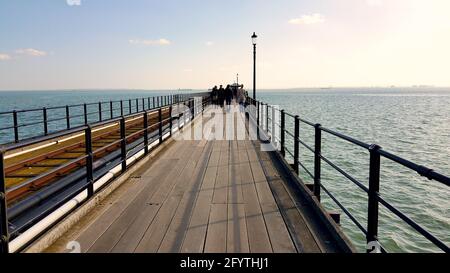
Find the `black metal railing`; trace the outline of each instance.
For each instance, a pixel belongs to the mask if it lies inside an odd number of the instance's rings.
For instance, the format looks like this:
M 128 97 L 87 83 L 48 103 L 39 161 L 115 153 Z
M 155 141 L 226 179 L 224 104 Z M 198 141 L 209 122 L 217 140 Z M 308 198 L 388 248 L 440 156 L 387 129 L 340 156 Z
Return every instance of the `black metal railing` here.
M 48 107 L 0 112 L 0 121 L 3 121 L 0 130 L 0 145 L 12 143 L 17 143 L 37 137 L 46 135 L 74 128 L 78 128 L 89 123 L 105 121 L 128 114 L 136 113 L 141 111 L 148 110 L 167 105 L 198 95 L 202 96 L 202 93 L 193 93 L 191 94 L 178 94 L 121 100 L 88 103 L 60 106 Z M 50 127 L 55 127 L 51 130 L 50 131 Z
M 296 115 L 291 114 L 282 109 L 279 109 L 248 97 L 249 103 L 254 106 L 256 113 L 256 121 L 258 128 L 258 132 L 261 130 L 269 134 L 280 144 L 279 149 L 282 156 L 285 158 L 288 153 L 293 159 L 292 169 L 298 175 L 300 166 L 314 182 L 312 189 L 312 193 L 320 203 L 322 189 L 333 201 L 358 228 L 365 235 L 367 243 L 376 242 L 379 244 L 381 253 L 387 250 L 379 243 L 378 234 L 379 203 L 424 237 L 430 242 L 446 253 L 450 252 L 449 246 L 428 231 L 383 198 L 380 193 L 380 159 L 384 158 L 401 165 L 416 172 L 420 175 L 450 187 L 450 177 L 441 174 L 429 168 L 417 164 L 385 151 L 379 146 L 375 144 L 368 144 L 330 129 L 321 126 L 303 119 Z M 364 149 L 368 151 L 370 156 L 369 161 L 369 172 L 368 187 L 328 159 L 321 151 L 322 143 L 322 133 L 326 133 L 340 139 Z M 352 214 L 321 182 L 321 162 L 323 161 L 336 171 L 352 182 L 367 194 L 368 198 L 367 222 L 365 226 L 356 219 Z M 300 123 L 314 128 L 314 148 L 308 145 L 299 137 Z M 314 170 L 312 172 L 303 164 L 299 155 L 299 146 L 300 144 L 314 154 L 313 166 Z M 294 133 L 290 132 L 286 126 L 286 121 L 287 117 L 293 119 L 294 126 Z M 294 151 L 290 151 L 286 144 L 286 136 L 289 135 L 293 140 Z M 269 129 L 269 120 L 280 129 L 279 137 L 274 132 Z M 273 119 L 275 110 L 279 115 L 280 123 L 276 123 Z M 272 120 L 269 116 L 269 108 L 272 112 Z M 266 116 L 265 126 L 262 117 Z M 373 249 L 367 249 L 367 253 L 373 251 Z M 266 108 L 261 106 L 266 104 Z
M 88 200 L 95 194 L 94 182 L 117 166 L 121 166 L 121 173 L 125 172 L 130 166 L 128 160 L 142 150 L 145 156 L 150 152 L 150 144 L 156 143 L 153 147 L 160 144 L 172 135 L 175 126 L 179 129 L 189 122 L 197 115 L 203 113 L 204 108 L 210 103 L 209 96 L 204 93 L 201 96 L 201 103 L 194 104 L 194 98 L 200 94 L 177 95 L 164 97 L 155 97 L 150 100 L 157 103 L 149 110 L 144 108 L 140 111 L 123 116 L 110 118 L 99 122 L 88 124 L 40 137 L 31 140 L 4 146 L 0 151 L 0 253 L 10 252 L 9 243 L 12 238 L 19 236 L 22 232 L 69 200 L 83 191 L 87 191 Z M 11 225 L 10 221 L 31 207 L 37 204 L 43 200 L 30 199 L 25 203 L 14 204 L 14 207 L 7 207 L 7 195 L 12 189 L 6 189 L 4 154 L 9 151 L 25 148 L 30 145 L 77 134 L 84 134 L 84 144 L 85 150 L 84 155 L 78 157 L 39 176 L 50 176 L 61 172 L 70 165 L 77 164 L 84 167 L 81 180 L 79 187 L 72 187 L 73 191 L 45 211 L 40 212 L 41 217 L 33 219 L 11 232 Z M 100 128 L 109 125 L 119 126 L 120 138 L 99 148 L 94 149 L 93 144 L 94 139 L 93 134 L 94 128 Z M 118 150 L 118 154 L 101 164 L 94 164 L 95 156 L 109 149 Z M 127 122 L 136 118 L 142 118 L 142 128 L 127 135 Z M 150 115 L 157 115 L 157 121 L 152 123 L 148 122 Z M 25 183 L 32 186 L 33 178 Z M 184 105 L 184 109 L 179 109 L 180 105 Z M 177 109 L 176 114 L 172 109 Z M 53 198 L 52 194 L 47 198 Z

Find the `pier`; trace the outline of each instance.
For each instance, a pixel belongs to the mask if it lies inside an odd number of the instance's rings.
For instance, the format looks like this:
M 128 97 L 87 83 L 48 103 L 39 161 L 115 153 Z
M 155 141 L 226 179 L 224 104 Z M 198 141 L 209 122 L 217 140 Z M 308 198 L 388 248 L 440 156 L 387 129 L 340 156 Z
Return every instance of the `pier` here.
M 49 133 L 47 109 L 42 109 L 42 134 L 21 140 L 18 131 L 21 125 L 17 118 L 17 111 L 11 112 L 14 124 L 4 128 L 13 130 L 14 141 L 3 146 L 1 153 L 1 228 L 3 252 L 193 252 L 309 253 L 356 252 L 355 248 L 340 227 L 340 213 L 327 211 L 320 202 L 323 194 L 328 195 L 363 234 L 368 242 L 368 251 L 386 251 L 378 241 L 378 211 L 381 204 L 443 251 L 449 252 L 448 246 L 380 196 L 380 158 L 393 161 L 431 180 L 450 186 L 450 178 L 385 151 L 378 145 L 365 143 L 306 120 L 266 103 L 247 98 L 248 106 L 244 108 L 212 105 L 209 93 L 174 95 L 163 98 L 136 99 L 133 113 L 130 99 L 128 114 L 124 109 L 125 102 L 116 103 L 121 107 L 115 110 L 112 101 L 106 109 L 99 102 L 96 122 L 89 122 L 86 104 L 81 106 L 85 124 L 71 128 L 69 111 L 63 119 L 69 120 L 67 128 Z M 330 134 L 371 152 L 368 162 L 370 168 L 368 186 L 337 166 L 321 153 L 321 133 Z M 360 223 L 321 182 L 321 164 L 328 164 L 368 194 L 367 223 Z M 300 124 L 314 128 L 314 147 L 307 145 L 299 136 Z M 314 170 L 307 170 L 299 155 L 300 146 L 314 154 Z M 305 182 L 297 176 L 302 172 L 311 177 L 312 183 Z M 293 131 L 286 126 L 288 118 L 293 121 Z M 100 114 L 106 111 L 111 114 L 106 118 Z M 288 138 L 292 139 L 292 147 L 286 144 Z

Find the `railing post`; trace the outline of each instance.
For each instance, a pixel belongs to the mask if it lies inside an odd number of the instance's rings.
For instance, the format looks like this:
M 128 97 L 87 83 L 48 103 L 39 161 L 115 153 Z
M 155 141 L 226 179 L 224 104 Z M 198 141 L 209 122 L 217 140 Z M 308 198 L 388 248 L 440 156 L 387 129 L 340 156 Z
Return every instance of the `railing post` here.
M 319 124 L 315 124 L 315 133 L 314 164 L 314 194 L 319 201 L 320 202 L 321 180 L 321 125 Z
M 87 107 L 86 103 L 83 104 L 84 118 L 84 124 L 87 125 L 88 123 L 87 111 Z
M 256 103 L 256 100 L 255 103 L 257 104 L 257 138 L 259 141 L 260 137 L 260 132 L 259 134 L 260 128 L 260 103 L 259 101 Z
M 99 121 L 102 121 L 102 104 L 100 101 L 98 104 L 99 119 Z
M 280 143 L 281 147 L 280 151 L 283 157 L 285 157 L 285 113 L 284 109 L 281 110 L 280 125 Z
M 136 113 L 140 112 L 139 111 L 139 104 L 138 106 L 139 102 L 138 98 L 136 98 Z
M 368 201 L 368 205 L 367 236 L 366 234 L 367 243 L 371 242 L 378 241 L 378 201 L 380 177 L 380 156 L 379 151 L 381 147 L 373 143 L 369 148 L 370 155 L 369 178 Z M 367 253 L 371 251 L 370 249 L 367 249 Z
M 162 143 L 163 139 L 162 130 L 162 110 L 160 107 L 158 110 L 158 120 L 159 124 L 158 128 L 159 132 L 159 143 Z
M 266 131 L 268 134 L 269 130 L 269 111 L 268 113 L 269 106 L 267 102 L 265 109 L 266 107 L 266 117 L 265 115 L 266 119 Z
M 4 167 L 5 169 L 4 162 L 4 152 L 0 149 L 0 253 L 9 253 L 9 240 L 8 223 L 7 210 L 6 189 L 5 172 Z
M 143 121 L 144 127 L 144 150 L 145 154 L 148 154 L 148 113 L 145 109 L 144 111 Z
M 13 112 L 13 119 L 14 133 L 14 137 L 15 143 L 18 143 L 19 141 L 18 124 L 18 121 L 17 112 L 15 109 Z
M 148 106 L 147 104 L 147 110 L 151 109 L 150 108 L 150 97 L 147 98 L 147 102 Z
M 275 118 L 276 114 L 276 111 L 274 106 L 272 106 L 272 120 L 271 124 L 272 126 L 271 133 L 272 141 L 275 145 L 277 143 L 276 134 L 276 122 Z
M 120 115 L 123 116 L 124 115 L 123 106 L 123 100 L 121 100 L 120 103 Z
M 190 101 L 191 109 L 190 107 L 191 111 L 191 120 L 195 119 L 194 118 L 195 113 L 194 100 L 193 97 Z
M 43 109 L 43 119 L 44 131 L 44 135 L 48 135 L 48 125 L 47 110 L 45 106 Z
M 152 100 L 152 109 L 155 108 L 155 97 L 153 97 Z
M 110 119 L 113 119 L 114 114 L 113 111 L 114 111 L 113 108 L 113 103 L 114 102 L 110 101 Z
M 132 103 L 130 98 L 129 100 L 129 114 L 133 113 L 132 112 Z
M 70 112 L 69 107 L 70 106 L 66 105 L 66 125 L 67 129 L 70 129 Z
M 126 136 L 125 119 L 122 115 L 122 117 L 120 121 L 120 128 L 121 146 L 121 159 L 122 173 L 126 171 L 127 166 L 126 161 L 127 157 L 126 144 Z
M 142 98 L 142 111 L 145 111 L 145 98 Z
M 170 123 L 169 128 L 169 132 L 171 138 L 172 135 L 173 120 L 172 118 L 172 105 L 170 105 L 169 108 L 169 121 Z
M 294 164 L 293 168 L 296 173 L 299 174 L 299 116 L 297 115 L 295 116 L 294 133 Z
M 93 163 L 92 142 L 92 131 L 90 126 L 88 125 L 86 129 L 85 130 L 85 140 L 86 160 L 86 176 L 87 182 L 88 198 L 93 196 L 94 191 L 93 188 Z

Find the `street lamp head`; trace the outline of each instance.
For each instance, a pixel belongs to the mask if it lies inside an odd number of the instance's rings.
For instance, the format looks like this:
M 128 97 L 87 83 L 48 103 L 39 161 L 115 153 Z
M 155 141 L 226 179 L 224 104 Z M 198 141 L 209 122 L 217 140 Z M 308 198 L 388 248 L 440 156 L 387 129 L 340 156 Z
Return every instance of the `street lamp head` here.
M 251 35 L 253 45 L 256 45 L 257 41 L 257 36 L 254 31 L 252 37 Z

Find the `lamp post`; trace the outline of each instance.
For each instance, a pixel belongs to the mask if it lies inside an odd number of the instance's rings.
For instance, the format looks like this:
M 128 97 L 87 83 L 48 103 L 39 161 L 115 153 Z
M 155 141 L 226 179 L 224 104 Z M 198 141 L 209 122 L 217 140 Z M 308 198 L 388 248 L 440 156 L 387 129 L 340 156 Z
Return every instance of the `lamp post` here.
M 253 99 L 256 100 L 256 48 L 257 36 L 254 31 L 252 37 L 251 35 L 253 47 Z

